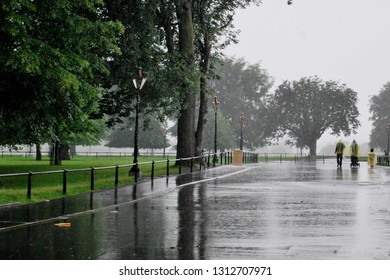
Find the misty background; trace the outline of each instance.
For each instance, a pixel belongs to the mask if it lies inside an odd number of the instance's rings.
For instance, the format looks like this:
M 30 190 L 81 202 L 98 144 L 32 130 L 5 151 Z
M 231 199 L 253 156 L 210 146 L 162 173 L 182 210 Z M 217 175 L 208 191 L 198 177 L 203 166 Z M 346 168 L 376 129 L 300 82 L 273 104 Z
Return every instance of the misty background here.
M 285 1 L 263 0 L 262 5 L 249 7 L 244 10 L 238 10 L 234 19 L 235 27 L 240 30 L 239 43 L 235 45 L 231 45 L 224 51 L 227 55 L 239 58 L 243 58 L 250 63 L 260 62 L 261 66 L 275 79 L 274 87 L 278 86 L 285 80 L 298 80 L 302 77 L 315 75 L 324 80 L 334 80 L 345 84 L 358 93 L 360 118 L 361 126 L 355 135 L 336 137 L 326 133 L 318 140 L 318 154 L 321 154 L 321 150 L 340 139 L 350 143 L 354 138 L 360 143 L 368 143 L 372 125 L 369 119 L 369 100 L 372 95 L 377 95 L 385 83 L 389 81 L 390 52 L 388 51 L 390 43 L 390 18 L 387 14 L 390 10 L 390 1 L 382 0 L 365 1 L 361 0 L 294 0 L 292 5 L 287 5 Z

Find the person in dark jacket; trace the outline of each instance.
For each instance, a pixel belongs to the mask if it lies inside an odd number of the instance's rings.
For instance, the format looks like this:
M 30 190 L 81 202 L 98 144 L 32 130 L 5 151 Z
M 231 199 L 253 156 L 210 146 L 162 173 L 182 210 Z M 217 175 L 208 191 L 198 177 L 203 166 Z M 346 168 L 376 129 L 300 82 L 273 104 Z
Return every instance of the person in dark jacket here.
M 344 155 L 345 145 L 340 139 L 336 145 L 335 152 L 337 159 L 337 167 L 340 168 L 342 167 L 342 160 Z

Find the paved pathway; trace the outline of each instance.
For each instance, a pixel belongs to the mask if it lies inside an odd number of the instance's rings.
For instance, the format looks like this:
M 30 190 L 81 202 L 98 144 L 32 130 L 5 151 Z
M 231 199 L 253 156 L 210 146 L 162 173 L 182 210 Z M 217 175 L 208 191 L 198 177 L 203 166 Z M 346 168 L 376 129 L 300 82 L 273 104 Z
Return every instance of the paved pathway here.
M 319 161 L 312 163 L 276 162 L 262 163 L 240 167 L 226 166 L 186 175 L 161 179 L 132 186 L 48 202 L 20 206 L 0 208 L 0 259 L 217 259 L 323 259 L 390 259 L 390 169 L 384 167 L 368 168 L 364 162 L 359 169 L 350 169 L 345 162 L 344 170 L 336 170 L 336 163 Z M 71 227 L 62 229 L 53 224 L 70 221 Z

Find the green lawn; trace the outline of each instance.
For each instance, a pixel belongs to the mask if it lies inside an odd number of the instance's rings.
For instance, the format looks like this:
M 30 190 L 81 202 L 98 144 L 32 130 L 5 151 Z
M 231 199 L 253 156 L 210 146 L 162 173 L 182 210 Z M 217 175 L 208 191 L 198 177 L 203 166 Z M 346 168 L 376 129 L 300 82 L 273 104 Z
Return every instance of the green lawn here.
M 124 186 L 134 183 L 134 177 L 129 177 L 128 172 L 131 167 L 126 165 L 132 164 L 133 159 L 130 157 L 75 157 L 68 161 L 62 161 L 62 166 L 54 166 L 50 165 L 49 158 L 45 158 L 41 161 L 37 161 L 32 157 L 5 157 L 0 159 L 0 174 L 8 174 L 33 172 L 32 179 L 32 184 L 31 199 L 27 198 L 28 175 L 7 177 L 0 177 L 0 204 L 16 202 L 26 203 L 73 195 L 91 191 L 91 167 L 97 168 L 94 171 L 94 190 L 111 188 L 115 187 L 115 165 L 119 166 L 118 186 Z M 156 161 L 155 166 L 155 177 L 159 176 L 166 175 L 166 171 L 167 161 L 161 157 L 139 157 L 140 168 L 142 172 L 142 179 L 149 179 L 151 175 L 152 161 Z M 67 193 L 63 196 L 63 172 L 52 174 L 35 174 L 34 172 L 43 172 L 66 169 Z M 178 167 L 174 166 L 175 164 L 174 158 L 170 158 L 170 174 L 178 173 Z M 99 167 L 113 167 L 109 169 L 99 169 Z M 80 169 L 89 169 L 81 172 Z

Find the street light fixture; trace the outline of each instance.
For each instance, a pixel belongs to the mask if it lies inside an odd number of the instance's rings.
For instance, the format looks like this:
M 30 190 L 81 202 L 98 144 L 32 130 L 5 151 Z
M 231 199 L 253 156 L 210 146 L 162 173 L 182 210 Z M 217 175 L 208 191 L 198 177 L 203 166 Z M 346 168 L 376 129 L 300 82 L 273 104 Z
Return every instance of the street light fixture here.
M 240 150 L 243 150 L 243 129 L 245 126 L 244 124 L 245 116 L 243 112 L 240 115 L 239 120 L 240 118 L 241 130 L 240 146 Z
M 135 163 L 130 170 L 130 174 L 134 174 L 135 178 L 139 177 L 140 173 L 140 169 L 136 163 L 138 163 L 139 147 L 138 131 L 139 129 L 139 120 L 140 92 L 143 87 L 145 84 L 147 78 L 142 75 L 142 68 L 138 66 L 136 74 L 133 79 L 133 83 L 136 90 L 136 98 L 135 117 L 135 121 L 134 142 L 134 158 L 133 163 Z
M 219 107 L 220 103 L 217 99 L 217 96 L 215 96 L 213 102 L 212 100 L 212 104 L 215 114 L 215 127 L 214 144 L 214 152 L 213 163 L 213 167 L 217 166 L 216 165 L 217 157 L 217 114 Z

